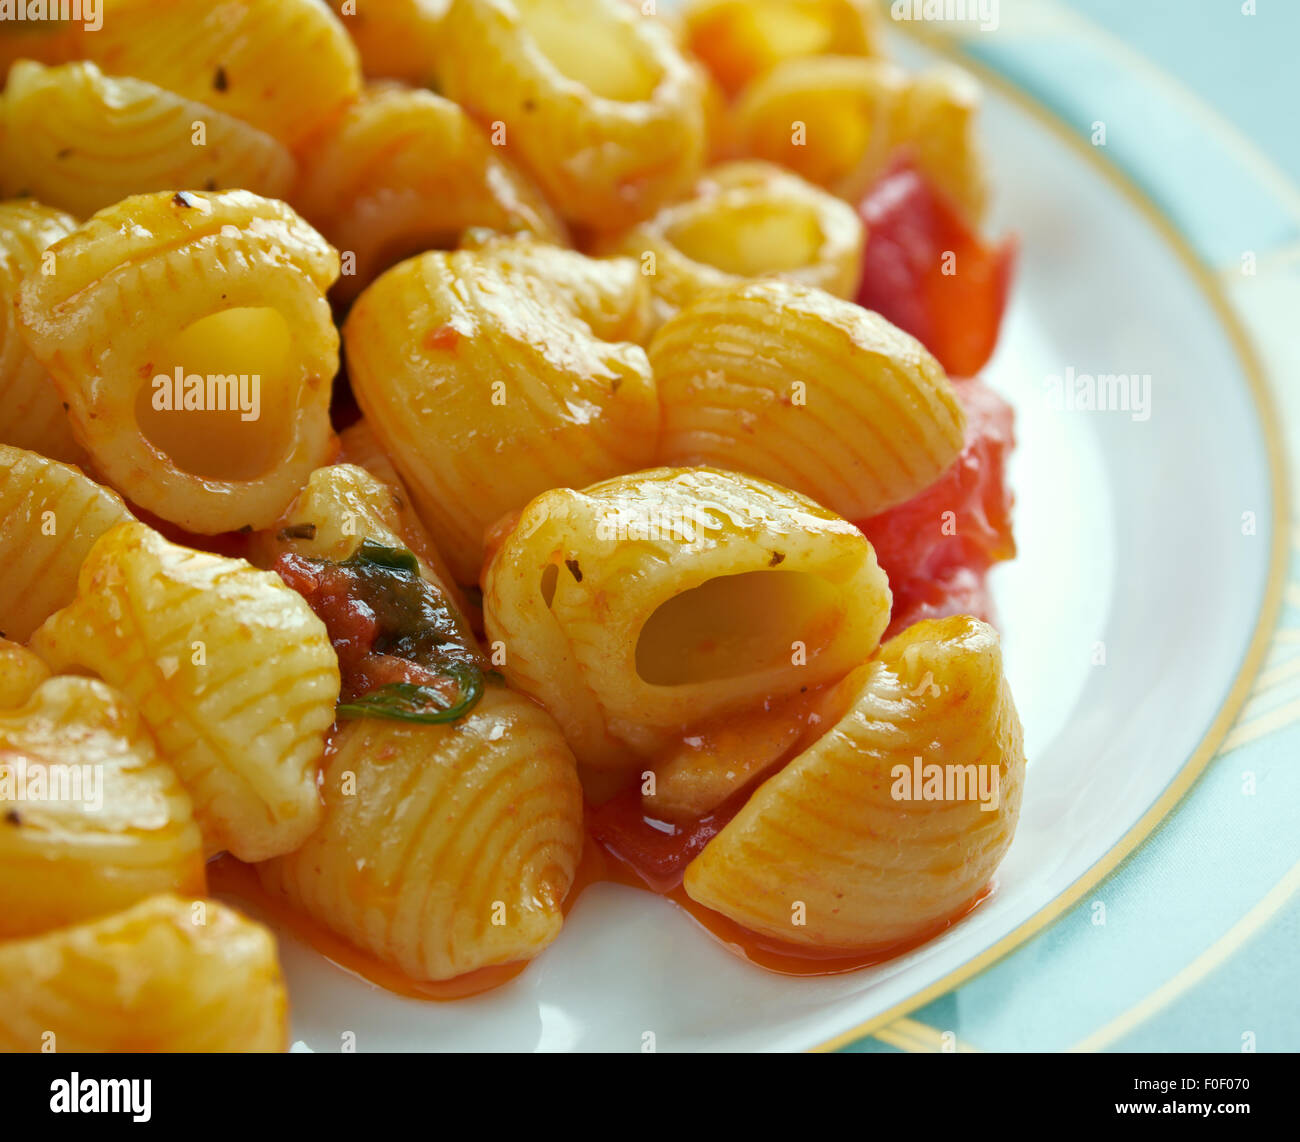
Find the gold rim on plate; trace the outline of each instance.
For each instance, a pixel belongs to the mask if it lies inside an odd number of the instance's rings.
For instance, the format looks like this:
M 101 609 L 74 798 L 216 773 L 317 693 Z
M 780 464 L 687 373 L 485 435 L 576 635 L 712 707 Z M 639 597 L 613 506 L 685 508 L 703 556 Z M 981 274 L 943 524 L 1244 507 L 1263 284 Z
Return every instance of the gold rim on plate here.
M 1054 112 L 1039 103 L 1005 76 L 959 49 L 940 32 L 910 26 L 903 31 L 940 56 L 968 70 L 1084 158 L 1134 207 L 1173 251 L 1216 314 L 1236 354 L 1253 399 L 1266 448 L 1273 505 L 1269 573 L 1258 617 L 1240 668 L 1209 729 L 1171 783 L 1143 815 L 1090 869 L 1041 909 L 975 957 L 882 1012 L 808 1049 L 822 1053 L 847 1046 L 954 989 L 1026 942 L 1081 899 L 1139 846 L 1185 795 L 1216 754 L 1252 688 L 1279 617 L 1287 567 L 1289 503 L 1285 450 L 1268 382 L 1255 349 L 1217 277 L 1206 267 L 1188 240 L 1127 173 L 1105 159 Z

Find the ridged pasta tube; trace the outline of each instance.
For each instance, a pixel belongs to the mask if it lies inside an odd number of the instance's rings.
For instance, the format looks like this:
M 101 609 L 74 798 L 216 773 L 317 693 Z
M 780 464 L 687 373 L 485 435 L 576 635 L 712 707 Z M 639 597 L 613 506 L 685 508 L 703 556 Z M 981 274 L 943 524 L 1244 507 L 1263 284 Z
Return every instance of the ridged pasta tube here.
M 857 198 L 886 166 L 895 146 L 895 125 L 908 83 L 906 72 L 887 61 L 850 56 L 797 57 L 779 64 L 752 83 L 733 106 L 728 143 L 735 155 L 756 158 L 781 165 L 813 183 L 851 200 Z
M 690 186 L 704 160 L 706 137 L 703 82 L 678 49 L 668 29 L 641 16 L 622 0 L 453 0 L 442 26 L 443 45 L 439 71 L 445 93 L 502 137 L 566 220 L 599 230 L 618 230 L 648 215 Z
M 909 499 L 933 483 L 957 458 L 963 445 L 964 413 L 940 365 L 916 340 L 873 312 L 798 283 L 769 279 L 722 288 L 701 297 L 662 327 L 648 350 L 664 409 L 660 461 L 669 464 L 710 464 L 750 473 L 801 491 L 848 519 L 863 519 Z
M 102 0 L 102 28 L 80 32 L 77 57 L 93 60 L 108 74 L 137 77 L 245 121 L 294 148 L 335 117 L 361 90 L 359 55 L 340 22 L 320 0 Z
M 344 332 L 351 383 L 366 419 L 408 484 L 417 508 L 459 582 L 470 584 L 479 579 L 486 529 L 542 491 L 556 486 L 580 486 L 649 463 L 656 447 L 659 415 L 654 383 L 644 351 L 632 341 L 644 335 L 649 321 L 649 288 L 635 264 L 627 259 L 596 261 L 574 252 L 513 240 L 455 253 L 433 252 L 405 262 L 384 275 L 362 295 L 350 313 Z
M 397 79 L 418 87 L 436 86 L 436 63 L 441 53 L 440 26 L 451 0 L 329 0 L 330 6 L 339 18 L 358 49 L 363 71 L 367 77 Z
M 0 445 L 0 634 L 16 640 L 26 640 L 50 615 L 74 599 L 81 564 L 97 539 L 112 526 L 132 518 L 119 496 L 84 476 L 79 469 L 21 449 Z
M 492 557 L 484 578 L 484 621 L 495 659 L 511 683 L 544 704 L 559 723 L 580 762 L 596 767 L 621 768 L 659 751 L 673 735 L 714 715 L 746 710 L 842 676 L 870 656 L 888 622 L 892 596 L 869 543 L 856 528 L 805 497 L 763 481 L 711 469 L 660 469 L 612 479 L 579 492 L 558 488 L 527 505 Z
M 105 476 L 133 502 L 194 533 L 207 534 L 271 524 L 314 468 L 329 461 L 336 444 L 329 421 L 330 386 L 338 365 L 338 335 L 324 294 L 339 272 L 338 254 L 285 204 L 238 190 L 212 194 L 189 192 L 135 196 L 100 212 L 49 250 L 57 272 L 27 276 L 20 290 L 19 311 L 24 336 L 36 357 L 49 369 L 68 407 L 74 432 Z
M 503 232 L 523 232 L 560 245 L 566 241 L 565 229 L 539 192 L 490 140 L 488 133 L 453 102 L 431 92 L 407 89 L 395 84 L 376 84 L 368 88 L 304 155 L 302 172 L 292 199 L 299 210 L 338 249 L 354 256 L 334 290 L 341 301 L 354 297 L 380 273 L 402 258 L 436 248 L 454 248 L 463 231 L 476 226 Z
M 288 1047 L 287 999 L 272 933 L 221 903 L 160 895 L 114 915 L 33 938 L 0 943 L 0 1052 L 281 1052 Z
M 728 144 L 735 153 L 778 163 L 855 202 L 900 154 L 909 155 L 928 178 L 973 226 L 981 223 L 988 200 L 987 178 L 974 127 L 981 95 L 971 75 L 949 65 L 910 75 L 884 61 L 854 57 L 795 58 L 775 67 L 746 90 L 734 108 Z
M 727 93 L 733 95 L 774 66 L 788 59 L 832 55 L 877 55 L 881 52 L 879 18 L 872 0 L 690 0 L 684 11 L 684 41 L 688 49 L 704 62 Z
M 764 784 L 686 869 L 685 888 L 690 897 L 753 931 L 785 942 L 842 951 L 882 948 L 928 936 L 971 904 L 988 882 L 1010 844 L 1019 815 L 1025 766 L 1020 722 L 1003 674 L 997 634 L 986 624 L 961 616 L 918 623 L 884 645 L 876 657 L 844 679 L 830 701 L 845 711 L 820 739 Z
M 47 679 L 21 707 L 0 711 L 0 925 L 0 939 L 31 935 L 117 911 L 159 892 L 203 893 L 205 885 L 202 843 L 189 798 L 170 766 L 158 758 L 153 740 L 135 709 L 110 687 L 91 679 L 64 677 Z
M 779 168 L 764 162 L 736 162 L 719 165 L 704 174 L 690 199 L 667 206 L 653 218 L 630 229 L 606 245 L 605 252 L 638 258 L 656 296 L 658 316 L 663 321 L 707 290 L 751 278 L 775 275 L 818 287 L 846 299 L 855 296 L 861 277 L 864 230 L 860 217 L 846 202 Z
M 20 188 L 44 202 L 84 218 L 131 195 L 164 190 L 215 190 L 234 186 L 271 198 L 285 198 L 293 183 L 296 166 L 287 148 L 273 137 L 229 115 L 137 79 L 104 76 L 94 64 L 82 61 L 48 69 L 34 62 L 20 62 L 10 72 L 1 112 L 9 141 L 0 189 L 10 193 Z
M 370 720 L 347 723 L 339 733 L 320 784 L 326 804 L 324 822 L 298 851 L 258 866 L 263 885 L 336 932 L 416 980 L 444 980 L 488 966 L 532 958 L 556 937 L 562 924 L 561 905 L 572 883 L 583 843 L 582 798 L 573 758 L 551 717 L 526 698 L 494 685 L 468 715 L 454 725 L 412 725 Z
M 30 645 L 57 670 L 87 669 L 114 685 L 131 699 L 191 794 L 208 853 L 225 850 L 244 860 L 259 860 L 294 849 L 321 820 L 315 778 L 341 684 L 337 660 L 324 626 L 304 600 L 273 573 L 256 570 L 246 562 L 191 550 L 169 542 L 145 525 L 133 522 L 110 529 L 94 547 L 82 567 L 76 599 L 42 626 Z
M 48 667 L 36 654 L 20 644 L 11 640 L 0 638 L 0 711 L 4 711 L 23 705 L 50 674 Z
M 75 440 L 56 387 L 43 366 L 35 358 L 19 333 L 15 304 L 22 279 L 49 268 L 42 256 L 48 247 L 71 232 L 78 224 L 72 216 L 27 199 L 0 203 L 0 442 L 39 452 L 56 460 L 80 462 L 85 454 Z

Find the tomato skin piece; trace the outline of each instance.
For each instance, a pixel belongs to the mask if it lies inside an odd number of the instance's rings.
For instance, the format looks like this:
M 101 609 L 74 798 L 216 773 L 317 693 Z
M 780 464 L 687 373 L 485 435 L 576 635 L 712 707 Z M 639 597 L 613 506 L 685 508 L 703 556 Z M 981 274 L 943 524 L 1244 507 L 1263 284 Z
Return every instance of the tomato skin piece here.
M 856 302 L 878 313 L 922 342 L 952 377 L 974 377 L 985 365 L 995 349 L 1014 271 L 1018 243 L 1013 236 L 996 245 L 986 245 L 923 175 L 905 161 L 895 164 L 868 192 L 858 207 L 867 229 L 862 282 Z M 945 266 L 956 270 L 945 274 Z
M 984 586 L 985 573 L 993 564 L 1013 558 L 1017 554 L 1011 519 L 1014 498 L 1006 481 L 1006 465 L 1015 443 L 1013 409 L 1003 398 L 979 380 L 955 380 L 953 384 L 967 417 L 966 439 L 960 456 L 942 477 L 918 496 L 868 520 L 855 521 L 874 546 L 877 558 L 889 579 L 894 598 L 893 618 L 886 639 L 919 619 L 966 613 L 991 622 L 992 606 Z
M 681 886 L 686 867 L 739 810 L 748 798 L 750 790 L 742 791 L 711 813 L 694 822 L 678 825 L 650 820 L 644 815 L 639 786 L 618 795 L 601 806 L 587 809 L 587 826 L 590 836 L 608 853 L 628 866 L 649 889 L 662 895 L 667 895 Z

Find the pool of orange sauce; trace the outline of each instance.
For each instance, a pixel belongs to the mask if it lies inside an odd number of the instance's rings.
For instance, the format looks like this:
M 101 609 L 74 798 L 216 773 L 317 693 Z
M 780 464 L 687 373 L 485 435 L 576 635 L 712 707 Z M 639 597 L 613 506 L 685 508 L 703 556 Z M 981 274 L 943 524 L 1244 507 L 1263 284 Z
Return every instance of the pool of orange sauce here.
M 907 941 L 851 953 L 808 948 L 779 942 L 748 930 L 691 899 L 679 884 L 663 892 L 649 886 L 635 869 L 588 835 L 574 882 L 562 908 L 566 916 L 587 887 L 605 881 L 659 894 L 673 901 L 732 953 L 771 972 L 790 975 L 815 976 L 852 972 L 896 958 L 924 944 L 969 914 L 993 892 L 992 883 L 957 913 Z M 253 868 L 224 853 L 207 864 L 209 892 L 248 903 L 279 929 L 287 931 L 345 971 L 393 993 L 412 998 L 442 1002 L 458 1000 L 491 991 L 513 980 L 529 965 L 527 961 L 489 967 L 445 981 L 415 981 L 330 931 L 312 918 L 285 905 L 263 889 Z

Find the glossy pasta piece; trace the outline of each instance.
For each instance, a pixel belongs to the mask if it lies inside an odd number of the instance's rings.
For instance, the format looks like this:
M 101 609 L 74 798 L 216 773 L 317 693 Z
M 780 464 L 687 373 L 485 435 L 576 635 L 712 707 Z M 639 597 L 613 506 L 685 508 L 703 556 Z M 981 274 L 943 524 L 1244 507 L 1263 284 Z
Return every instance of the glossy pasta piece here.
M 684 40 L 688 49 L 704 62 L 728 95 L 733 95 L 783 60 L 828 55 L 879 55 L 881 50 L 878 11 L 870 0 L 690 0 L 684 12 Z
M 387 488 L 397 519 L 397 531 L 406 546 L 421 559 L 423 576 L 433 582 L 450 597 L 462 615 L 467 613 L 467 601 L 427 528 L 416 512 L 411 496 L 393 463 L 363 418 L 340 433 L 340 463 L 351 464 L 363 469 Z
M 677 48 L 669 31 L 620 0 L 453 0 L 441 30 L 444 38 L 440 75 L 445 93 L 497 134 L 527 168 L 565 220 L 598 230 L 618 230 L 654 212 L 660 205 L 686 190 L 699 172 L 706 146 L 705 90 L 698 73 Z
M 660 469 L 609 480 L 582 491 L 555 489 L 530 502 L 501 542 L 484 575 L 486 636 L 507 680 L 548 707 L 581 762 L 592 767 L 621 768 L 660 752 L 682 729 L 718 715 L 740 712 L 840 677 L 870 655 L 889 621 L 890 591 L 870 545 L 857 529 L 805 497 L 767 482 L 710 469 Z
M 925 938 L 962 913 L 987 885 L 1014 835 L 1022 797 L 1025 763 L 1020 722 L 1003 674 L 997 632 L 974 618 L 959 616 L 918 623 L 884 645 L 878 655 L 841 682 L 832 701 L 844 711 L 829 731 L 761 787 L 685 871 L 685 888 L 690 897 L 753 931 L 789 943 L 843 951 L 885 948 Z
M 859 214 L 844 201 L 772 165 L 760 162 L 735 162 L 721 165 L 705 173 L 690 198 L 664 208 L 653 218 L 630 229 L 606 245 L 605 251 L 638 258 L 655 294 L 659 319 L 666 319 L 707 290 L 754 277 L 779 276 L 821 288 L 839 297 L 853 298 L 861 277 L 864 230 Z
M 268 526 L 281 513 L 313 469 L 329 461 L 336 445 L 329 420 L 330 387 L 338 365 L 338 335 L 324 294 L 339 272 L 338 254 L 288 206 L 241 190 L 210 194 L 185 191 L 136 196 L 102 211 L 50 249 L 57 273 L 28 276 L 20 290 L 19 313 L 24 336 L 36 357 L 49 369 L 69 409 L 74 432 L 103 474 L 132 501 L 195 534 Z
M 0 939 L 28 936 L 120 910 L 159 892 L 203 893 L 205 886 L 203 849 L 190 800 L 170 766 L 158 757 L 152 738 L 133 706 L 103 682 L 62 676 L 45 681 L 21 707 L 0 711 Z
M 340 22 L 319 0 L 103 0 L 103 28 L 80 34 L 77 55 L 97 63 L 107 74 L 136 77 L 241 119 L 295 148 L 340 113 L 361 89 L 359 55 Z
M 342 23 L 358 49 L 364 74 L 369 77 L 401 80 L 416 87 L 436 86 L 436 63 L 441 53 L 440 26 L 451 0 L 329 0 L 330 6 Z
M 648 350 L 664 406 L 660 461 L 669 464 L 710 464 L 751 473 L 801 491 L 846 518 L 863 519 L 910 499 L 934 482 L 957 458 L 963 445 L 964 413 L 940 365 L 918 342 L 873 312 L 796 283 L 772 280 L 727 287 L 703 296 L 660 329 Z
M 530 700 L 495 685 L 464 719 L 452 725 L 411 725 L 373 720 L 350 722 L 340 731 L 321 782 L 326 805 L 324 824 L 298 851 L 258 866 L 264 887 L 414 980 L 446 980 L 484 967 L 532 958 L 556 937 L 563 921 L 560 906 L 572 885 L 583 842 L 582 799 L 572 755 L 552 720 Z
M 24 646 L 11 640 L 0 638 L 0 712 L 23 705 L 51 673 L 42 659 Z
M 53 381 L 28 348 L 19 331 L 15 305 L 20 282 L 29 275 L 49 270 L 52 264 L 42 261 L 43 251 L 77 227 L 74 217 L 31 200 L 0 201 L 0 443 L 15 445 L 60 460 L 80 462 L 85 454 L 77 443 Z M 0 102 L 0 124 L 5 116 Z
M 897 142 L 895 130 L 909 80 L 901 69 L 883 60 L 848 56 L 829 56 L 813 58 L 797 57 L 777 65 L 746 89 L 733 108 L 729 139 L 734 154 L 781 164 L 805 179 L 854 201 L 887 165 Z
M 911 152 L 919 169 L 958 210 L 970 225 L 978 226 L 985 215 L 989 197 L 988 180 L 975 128 L 980 102 L 980 90 L 974 78 L 957 67 L 945 66 L 927 70 L 912 77 L 896 110 L 893 132 L 895 148 Z
M 733 152 L 779 163 L 841 196 L 857 202 L 900 152 L 908 155 L 972 226 L 980 224 L 988 199 L 987 177 L 974 129 L 980 100 L 978 85 L 966 72 L 946 66 L 911 75 L 884 61 L 852 57 L 827 57 L 816 59 L 793 59 L 776 67 L 746 90 L 734 109 L 728 141 Z
M 419 512 L 460 583 L 478 581 L 486 529 L 545 489 L 581 485 L 650 463 L 656 445 L 659 415 L 654 383 L 643 349 L 625 339 L 643 336 L 649 321 L 649 288 L 636 265 L 628 259 L 596 261 L 573 252 L 526 242 L 495 242 L 482 249 L 422 255 L 387 272 L 356 302 L 344 329 L 352 388 L 369 424 L 407 482 Z
M 484 130 L 453 102 L 431 92 L 406 89 L 394 84 L 373 84 L 307 152 L 293 202 L 335 247 L 354 256 L 334 290 L 339 299 L 348 300 L 399 259 L 431 249 L 455 247 L 462 232 L 472 226 L 504 232 L 524 232 L 561 245 L 566 240 L 564 228 L 537 189 L 510 163 Z
M 113 525 L 133 518 L 117 495 L 86 477 L 80 470 L 31 452 L 0 444 L 0 634 L 23 642 L 51 615 L 74 598 L 81 564 L 97 539 Z
M 244 860 L 259 860 L 294 849 L 321 820 L 315 780 L 340 687 L 338 663 L 324 626 L 304 600 L 273 573 L 256 570 L 246 562 L 191 550 L 169 542 L 144 525 L 132 522 L 109 530 L 93 548 L 81 571 L 77 598 L 42 626 L 30 645 L 58 670 L 85 669 L 115 685 L 131 699 L 191 794 L 208 853 L 225 850 Z
M 272 198 L 285 198 L 294 180 L 294 161 L 286 148 L 273 137 L 233 117 L 140 80 L 105 76 L 93 63 L 80 62 L 52 68 L 25 61 L 11 70 L 2 110 L 9 140 L 3 190 L 22 188 L 44 202 L 86 217 L 131 195 L 162 190 L 238 187 Z
M 161 894 L 114 915 L 33 938 L 0 943 L 0 1052 L 281 1052 L 288 1047 L 287 997 L 271 932 L 222 904 Z

